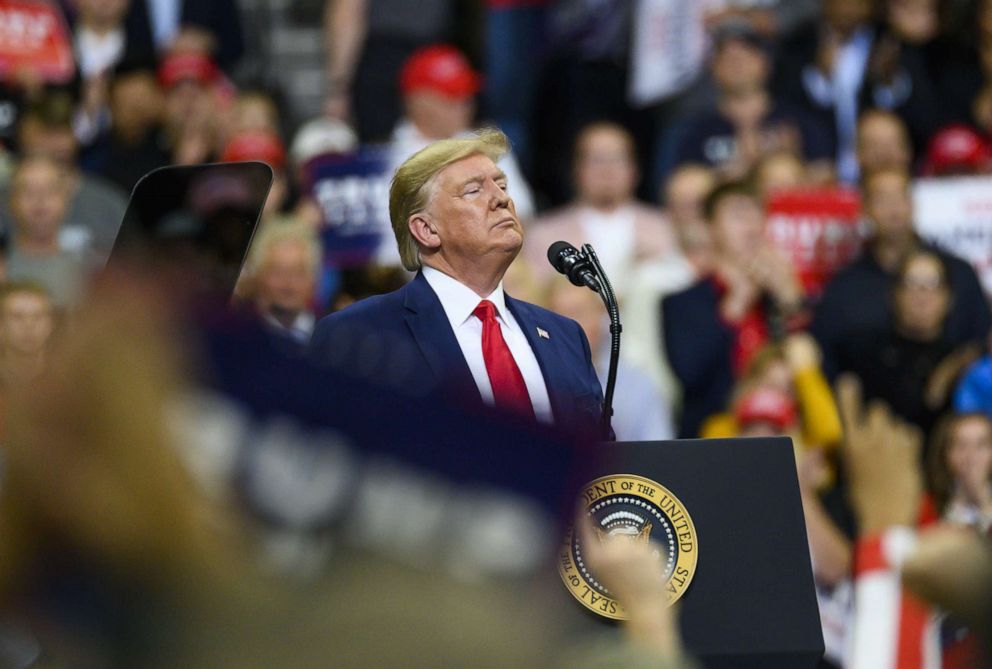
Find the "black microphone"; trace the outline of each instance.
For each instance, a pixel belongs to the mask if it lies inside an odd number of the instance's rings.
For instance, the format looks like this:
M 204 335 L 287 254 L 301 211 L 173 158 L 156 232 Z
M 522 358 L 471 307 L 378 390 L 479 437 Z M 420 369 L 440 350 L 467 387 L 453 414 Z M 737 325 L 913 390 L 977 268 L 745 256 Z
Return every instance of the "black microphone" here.
M 573 246 L 565 241 L 559 241 L 552 244 L 549 248 L 547 254 L 550 264 L 560 273 L 564 275 L 575 285 L 580 287 L 585 286 L 597 293 L 601 292 L 601 285 L 596 276 L 589 258 Z

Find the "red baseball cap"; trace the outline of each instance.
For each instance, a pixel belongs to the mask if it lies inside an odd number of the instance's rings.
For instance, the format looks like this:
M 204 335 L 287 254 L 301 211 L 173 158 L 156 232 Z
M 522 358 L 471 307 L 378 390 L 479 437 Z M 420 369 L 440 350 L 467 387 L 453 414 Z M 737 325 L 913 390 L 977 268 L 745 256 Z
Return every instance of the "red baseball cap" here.
M 204 54 L 193 52 L 168 54 L 160 64 L 158 74 L 160 82 L 164 87 L 169 88 L 183 81 L 193 81 L 197 83 L 206 84 L 214 83 L 219 78 L 219 71 L 213 60 Z
M 735 408 L 735 416 L 739 425 L 743 427 L 749 424 L 759 422 L 767 422 L 784 431 L 795 423 L 797 415 L 797 409 L 795 401 L 788 395 L 778 390 L 767 388 L 757 388 L 745 394 L 738 402 Z
M 988 141 L 976 130 L 964 124 L 952 124 L 941 129 L 932 138 L 929 145 L 924 172 L 929 175 L 938 175 L 963 172 L 967 173 L 983 171 L 990 166 L 992 155 Z
M 442 44 L 437 44 L 418 49 L 405 62 L 400 75 L 400 88 L 405 95 L 418 90 L 428 90 L 453 98 L 460 99 L 476 95 L 483 84 L 480 74 L 474 70 L 463 54 L 453 46 Z
M 228 141 L 223 150 L 220 158 L 222 162 L 236 162 L 257 160 L 268 164 L 275 169 L 280 169 L 285 166 L 286 158 L 285 148 L 279 137 L 271 131 L 259 130 L 239 132 Z

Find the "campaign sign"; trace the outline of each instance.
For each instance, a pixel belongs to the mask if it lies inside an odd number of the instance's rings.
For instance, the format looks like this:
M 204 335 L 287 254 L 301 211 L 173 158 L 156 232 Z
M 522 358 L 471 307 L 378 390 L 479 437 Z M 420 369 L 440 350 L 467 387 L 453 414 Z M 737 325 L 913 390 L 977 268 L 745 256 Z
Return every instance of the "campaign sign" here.
M 30 69 L 47 82 L 66 83 L 74 74 L 74 59 L 66 25 L 56 3 L 42 2 L 31 0 L 0 0 L 0 77 L 8 81 L 22 68 Z
M 468 575 L 510 577 L 531 573 L 551 563 L 563 513 L 571 515 L 578 485 L 598 463 L 594 442 L 494 412 L 483 407 L 461 407 L 427 389 L 407 358 L 422 355 L 414 344 L 372 331 L 341 331 L 340 348 L 343 356 L 360 355 L 366 361 L 367 375 L 339 372 L 333 363 L 320 369 L 287 352 L 277 337 L 244 315 L 210 314 L 200 324 L 199 369 L 205 371 L 202 385 L 178 406 L 184 427 L 182 442 L 198 457 L 233 463 L 236 494 L 249 512 L 267 526 L 310 535 L 332 536 L 338 548 L 356 548 L 409 563 Z M 209 454 L 227 453 L 218 460 Z
M 916 180 L 913 189 L 915 212 L 915 226 L 919 235 L 941 248 L 970 262 L 976 271 L 986 292 L 992 296 L 992 178 L 985 176 L 967 177 L 925 178 Z
M 861 220 L 859 196 L 855 191 L 835 188 L 819 189 L 800 189 L 784 191 L 771 195 L 766 204 L 768 233 L 774 244 L 790 258 L 807 294 L 817 295 L 837 270 L 849 262 L 860 249 L 865 233 Z
M 305 183 L 308 191 L 320 208 L 322 215 L 322 241 L 324 246 L 325 264 L 336 269 L 348 269 L 362 267 L 374 259 L 381 242 L 392 238 L 388 209 L 390 175 L 388 171 L 388 151 L 385 147 L 365 146 L 353 153 L 320 155 L 305 164 Z

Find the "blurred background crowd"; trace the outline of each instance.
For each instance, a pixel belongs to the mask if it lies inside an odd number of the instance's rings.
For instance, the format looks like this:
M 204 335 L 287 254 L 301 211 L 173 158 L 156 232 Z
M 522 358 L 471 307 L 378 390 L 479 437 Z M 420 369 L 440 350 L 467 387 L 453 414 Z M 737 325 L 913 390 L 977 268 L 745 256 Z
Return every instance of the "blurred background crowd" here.
M 839 376 L 854 375 L 868 403 L 883 402 L 897 422 L 917 429 L 920 456 L 901 464 L 921 481 L 919 525 L 942 519 L 988 537 L 992 522 L 992 2 L 983 0 L 296 0 L 0 0 L 0 409 L 44 372 L 57 342 L 72 340 L 88 284 L 110 254 L 130 191 L 143 174 L 161 166 L 248 160 L 268 162 L 276 174 L 236 297 L 302 351 L 319 316 L 406 283 L 385 210 L 391 170 L 429 142 L 496 125 L 510 137 L 514 151 L 501 164 L 526 231 L 524 250 L 505 278 L 508 293 L 577 319 L 589 338 L 598 371 L 605 377 L 610 337 L 598 298 L 553 276 L 544 254 L 554 240 L 593 244 L 620 297 L 624 335 L 613 425 L 620 440 L 789 435 L 794 442 L 827 649 L 826 666 L 843 667 L 853 606 L 852 576 L 861 515 L 852 503 L 844 424 L 833 387 Z M 945 621 L 941 640 L 948 649 L 971 638 L 957 622 Z M 35 60 L 14 58 L 17 49 L 35 54 Z

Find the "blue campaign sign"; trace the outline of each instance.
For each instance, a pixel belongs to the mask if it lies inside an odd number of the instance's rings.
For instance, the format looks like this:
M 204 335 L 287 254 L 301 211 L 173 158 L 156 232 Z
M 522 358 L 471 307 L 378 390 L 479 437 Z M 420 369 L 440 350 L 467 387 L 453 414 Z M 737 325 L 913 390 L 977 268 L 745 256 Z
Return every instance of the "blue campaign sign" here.
M 229 440 L 239 462 L 237 487 L 242 501 L 255 516 L 271 526 L 302 532 L 328 533 L 337 541 L 403 559 L 419 557 L 439 564 L 453 558 L 494 575 L 527 572 L 540 568 L 553 553 L 559 535 L 556 527 L 571 511 L 578 485 L 587 479 L 592 446 L 537 425 L 511 422 L 482 408 L 458 408 L 436 396 L 424 394 L 403 358 L 420 352 L 355 332 L 368 373 L 361 378 L 311 366 L 305 359 L 288 355 L 271 333 L 251 324 L 223 317 L 202 329 L 203 383 L 194 402 L 193 432 Z
M 364 266 L 374 258 L 382 239 L 391 239 L 388 211 L 388 198 L 391 175 L 388 171 L 388 148 L 380 146 L 363 146 L 354 152 L 345 154 L 328 154 L 311 159 L 304 167 L 304 181 L 308 192 L 321 209 L 323 221 L 322 236 L 326 266 L 337 269 L 350 269 Z

